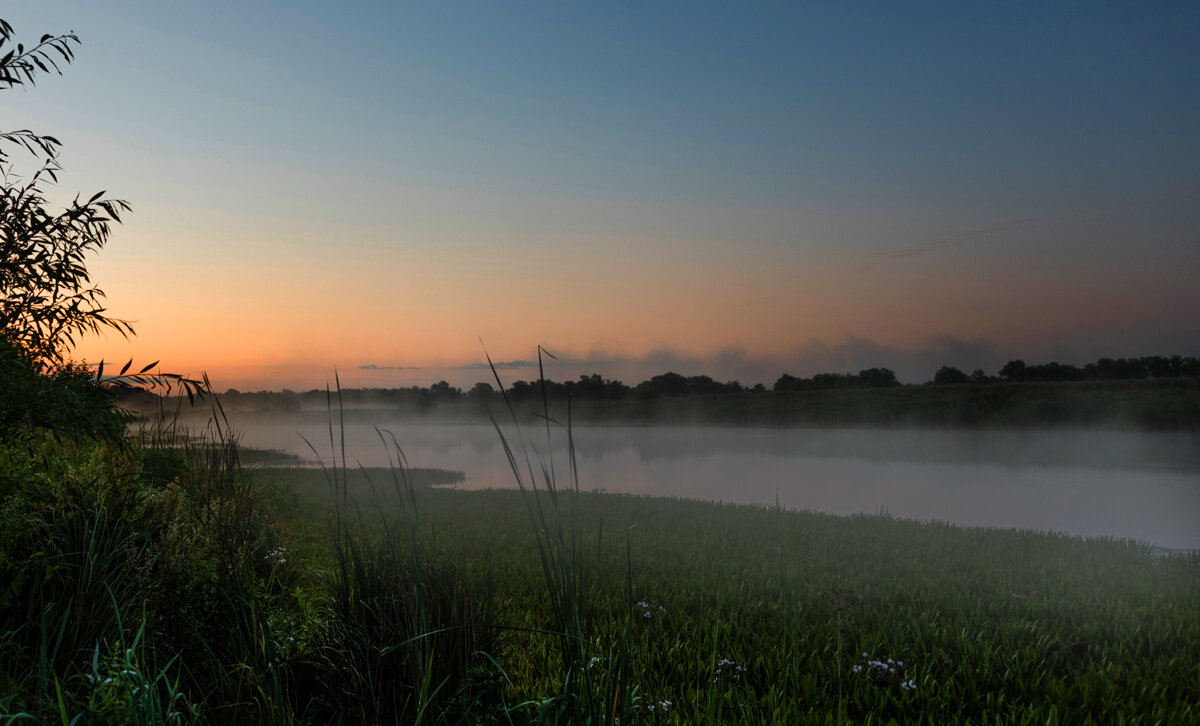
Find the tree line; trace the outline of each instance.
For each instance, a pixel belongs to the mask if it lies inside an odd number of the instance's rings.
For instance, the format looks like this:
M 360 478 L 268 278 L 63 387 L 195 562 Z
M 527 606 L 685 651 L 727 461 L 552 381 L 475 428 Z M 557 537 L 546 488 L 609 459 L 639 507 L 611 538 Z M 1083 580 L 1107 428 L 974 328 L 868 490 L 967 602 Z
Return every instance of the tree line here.
M 820 373 L 806 379 L 783 373 L 770 388 L 762 384 L 745 385 L 735 380 L 720 382 L 707 375 L 686 376 L 669 371 L 632 386 L 596 373 L 580 375 L 577 380 L 518 380 L 507 386 L 503 394 L 514 404 L 538 403 L 542 398 L 593 402 L 644 401 L 702 396 L 893 388 L 904 386 L 890 368 L 872 367 L 853 373 Z M 1147 380 L 1177 378 L 1200 378 L 1200 358 L 1175 355 L 1132 358 L 1103 358 L 1083 366 L 1056 363 L 1028 364 L 1021 360 L 1008 361 L 994 376 L 978 369 L 968 373 L 952 366 L 942 366 L 925 385 L 1002 384 L 1008 383 Z M 500 402 L 501 394 L 494 385 L 482 381 L 465 390 L 442 380 L 427 387 L 417 386 L 394 388 L 352 388 L 331 394 L 347 407 L 405 407 L 426 411 L 448 402 Z M 325 389 L 244 392 L 229 388 L 221 397 L 225 406 L 284 411 L 325 408 L 329 394 Z M 133 408 L 147 410 L 152 395 L 135 391 L 123 402 Z
M 1019 359 L 1009 361 L 999 371 L 997 376 L 987 376 L 981 369 L 968 374 L 956 368 L 945 366 L 936 371 L 932 384 L 955 384 L 1009 382 L 1019 383 L 1032 382 L 1057 382 L 1135 380 L 1200 377 L 1200 358 L 1177 355 L 1169 356 L 1158 355 L 1133 358 L 1101 358 L 1095 362 L 1080 366 L 1054 362 L 1030 365 Z

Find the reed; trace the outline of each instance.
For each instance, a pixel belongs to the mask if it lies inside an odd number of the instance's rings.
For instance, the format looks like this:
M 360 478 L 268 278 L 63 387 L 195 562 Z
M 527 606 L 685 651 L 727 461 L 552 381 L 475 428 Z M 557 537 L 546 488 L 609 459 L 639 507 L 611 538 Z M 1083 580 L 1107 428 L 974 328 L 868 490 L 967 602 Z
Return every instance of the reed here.
M 839 723 L 1193 723 L 1200 717 L 1194 652 L 1200 644 L 1200 557 L 1159 551 L 1143 543 L 899 520 L 886 515 L 842 517 L 770 508 L 587 492 L 575 460 L 571 402 L 560 415 L 547 396 L 534 426 L 506 403 L 507 426 L 492 419 L 516 480 L 514 490 L 474 492 L 430 487 L 431 473 L 412 470 L 396 437 L 379 430 L 391 466 L 370 471 L 346 461 L 335 389 L 329 390 L 329 462 L 325 470 L 244 470 L 236 439 L 216 402 L 209 432 L 125 446 L 36 432 L 0 442 L 0 706 L 0 723 L 118 721 L 133 723 Z
M 544 372 L 544 356 L 554 357 L 539 346 L 538 354 L 545 450 L 540 452 L 533 440 L 524 437 L 517 412 L 489 355 L 487 359 L 516 437 L 508 437 L 489 409 L 488 415 L 500 441 L 529 518 L 551 618 L 549 626 L 540 632 L 553 637 L 558 646 L 559 680 L 555 694 L 525 702 L 533 720 L 540 723 L 612 724 L 630 718 L 636 695 L 631 684 L 633 595 L 631 561 L 627 552 L 624 599 L 609 603 L 607 609 L 592 599 L 591 563 L 577 516 L 580 488 L 571 417 L 571 406 L 568 398 L 565 422 L 557 420 L 551 413 Z M 554 455 L 556 430 L 566 441 L 566 486 L 560 481 Z M 603 522 L 596 530 L 596 546 L 603 541 Z
M 451 558 L 425 541 L 413 482 L 409 480 L 404 452 L 393 434 L 376 429 L 390 459 L 387 474 L 394 499 L 382 500 L 380 487 L 367 471 L 358 467 L 372 495 L 364 502 L 350 496 L 350 466 L 345 457 L 344 428 L 340 415 L 335 428 L 332 391 L 329 396 L 331 465 L 326 466 L 316 447 L 308 443 L 321 462 L 333 507 L 329 523 L 333 566 L 320 578 L 328 609 L 319 645 L 309 666 L 321 673 L 324 715 L 367 723 L 420 723 L 433 720 L 453 703 L 461 708 L 464 688 L 488 645 L 493 629 L 486 593 L 474 592 L 464 572 Z

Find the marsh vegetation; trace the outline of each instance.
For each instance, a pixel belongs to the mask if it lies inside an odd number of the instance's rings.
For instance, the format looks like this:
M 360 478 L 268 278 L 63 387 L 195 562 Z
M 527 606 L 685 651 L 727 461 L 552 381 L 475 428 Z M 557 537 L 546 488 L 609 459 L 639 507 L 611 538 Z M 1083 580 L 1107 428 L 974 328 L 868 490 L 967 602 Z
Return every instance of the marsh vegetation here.
M 327 420 L 328 439 L 310 442 L 326 464 L 318 468 L 245 468 L 221 413 L 214 407 L 208 441 L 161 431 L 126 443 L 33 432 L 9 441 L 3 542 L 6 580 L 3 713 L 10 719 L 76 717 L 109 722 L 412 723 L 871 723 L 1193 721 L 1198 708 L 1189 656 L 1200 638 L 1194 614 L 1200 606 L 1200 558 L 1163 554 L 1140 542 L 900 520 L 886 514 L 845 516 L 679 499 L 588 492 L 570 430 L 548 409 L 544 429 L 508 425 L 492 430 L 512 465 L 515 489 L 472 491 L 436 486 L 461 482 L 461 473 L 408 469 L 401 442 L 386 431 L 375 432 L 390 465 L 363 470 L 346 459 L 336 409 Z
M 57 172 L 57 139 L 17 130 L 0 137 L 34 155 L 34 176 L 13 185 L 1 153 L 0 374 L 0 724 L 281 724 L 1030 723 L 1194 723 L 1199 719 L 1200 557 L 1157 549 L 1142 541 L 896 519 L 885 512 L 840 516 L 759 503 L 745 505 L 590 491 L 593 461 L 578 453 L 571 396 L 552 396 L 544 378 L 532 399 L 513 400 L 499 383 L 463 406 L 487 402 L 492 435 L 512 477 L 507 489 L 465 490 L 465 473 L 408 466 L 404 436 L 372 426 L 384 466 L 360 467 L 349 452 L 343 391 L 324 391 L 323 430 L 305 441 L 317 466 L 270 468 L 289 454 L 246 451 L 210 384 L 126 364 L 115 375 L 70 361 L 75 336 L 106 329 L 132 335 L 128 322 L 108 316 L 82 260 L 100 247 L 128 205 L 101 193 L 54 213 L 41 189 Z M 1037 384 L 946 381 L 968 403 L 922 407 L 919 398 L 872 368 L 881 388 L 810 391 L 725 391 L 707 398 L 667 395 L 588 403 L 596 421 L 647 413 L 696 422 L 715 415 L 780 423 L 885 420 L 974 423 L 977 412 L 1014 421 L 1060 416 L 1064 399 L 1082 394 L 1086 421 L 1195 431 L 1194 379 L 1049 389 Z M 0 57 L 0 89 L 24 85 L 72 60 L 76 36 L 49 36 Z M 163 413 L 137 424 L 117 403 L 118 388 L 170 386 L 205 411 L 194 429 Z M 1114 419 L 1107 403 L 1128 398 L 1125 384 L 1149 394 Z M 0 20 L 0 50 L 12 29 Z

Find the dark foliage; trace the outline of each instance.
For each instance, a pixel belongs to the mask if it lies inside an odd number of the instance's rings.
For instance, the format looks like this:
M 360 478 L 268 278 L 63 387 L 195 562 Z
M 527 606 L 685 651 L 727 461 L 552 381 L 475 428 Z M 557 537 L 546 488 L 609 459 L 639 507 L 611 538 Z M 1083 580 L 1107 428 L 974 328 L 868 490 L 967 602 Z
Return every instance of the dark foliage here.
M 78 336 L 110 328 L 125 336 L 133 332 L 129 322 L 109 316 L 103 304 L 104 292 L 92 284 L 83 259 L 102 248 L 110 235 L 110 223 L 120 223 L 120 214 L 130 208 L 124 200 L 105 198 L 102 190 L 83 203 L 78 196 L 64 210 L 51 210 L 43 192 L 46 186 L 57 181 L 59 140 L 24 129 L 0 133 L 0 149 L 13 144 L 32 154 L 38 167 L 26 181 L 14 184 L 17 175 L 7 154 L 0 150 L 0 290 L 0 328 L 8 338 L 38 358 L 60 364 Z M 34 84 L 39 72 L 61 72 L 58 63 L 69 63 L 73 57 L 71 46 L 80 42 L 75 35 L 45 36 L 30 50 L 19 44 L 0 57 L 0 89 Z M 12 27 L 0 19 L 0 53 L 12 41 Z
M 0 335 L 0 434 L 43 428 L 62 435 L 85 436 L 117 443 L 124 441 L 125 426 L 131 417 L 115 405 L 113 390 L 98 381 L 94 373 L 82 366 L 68 363 L 48 368 L 22 348 Z
M 844 374 L 824 373 L 815 375 L 810 379 L 797 378 L 787 374 L 782 375 L 774 385 L 774 391 L 807 391 L 847 389 L 887 388 L 901 385 L 892 370 L 885 368 L 869 368 L 861 371 L 857 374 Z
M 1145 356 L 1137 358 L 1103 358 L 1082 367 L 1054 362 L 1043 364 L 1029 365 L 1021 360 L 1008 361 L 999 371 L 999 379 L 1010 382 L 1058 382 L 1087 380 L 1098 381 L 1125 380 L 1145 380 L 1171 378 L 1200 377 L 1200 358 L 1174 355 L 1170 356 Z
M 944 366 L 935 373 L 933 383 L 940 385 L 949 385 L 970 383 L 970 379 L 966 373 L 955 367 Z

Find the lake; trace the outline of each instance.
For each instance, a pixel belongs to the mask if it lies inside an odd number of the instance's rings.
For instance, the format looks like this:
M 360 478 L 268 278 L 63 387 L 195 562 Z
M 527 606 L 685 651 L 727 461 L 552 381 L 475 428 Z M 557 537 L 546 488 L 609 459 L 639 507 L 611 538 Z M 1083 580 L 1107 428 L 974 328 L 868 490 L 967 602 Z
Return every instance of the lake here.
M 577 426 L 573 433 L 581 489 L 785 507 L 840 514 L 886 512 L 901 518 L 944 521 L 960 525 L 1018 528 L 1136 539 L 1172 549 L 1200 549 L 1200 435 L 1081 431 L 962 431 L 624 426 Z M 388 455 L 373 425 L 392 431 L 411 466 L 461 470 L 467 475 L 463 488 L 512 488 L 517 485 L 493 426 L 387 420 L 386 412 L 349 411 L 345 425 L 347 461 L 368 466 L 386 466 Z M 301 434 L 326 458 L 331 452 L 327 414 L 300 413 L 283 421 L 249 414 L 236 416 L 232 422 L 246 445 L 288 451 L 310 459 L 314 456 Z M 570 479 L 565 435 L 556 431 L 548 448 L 545 427 L 523 427 L 522 433 L 552 464 L 562 483 Z M 513 442 L 517 438 L 510 424 L 504 432 Z

